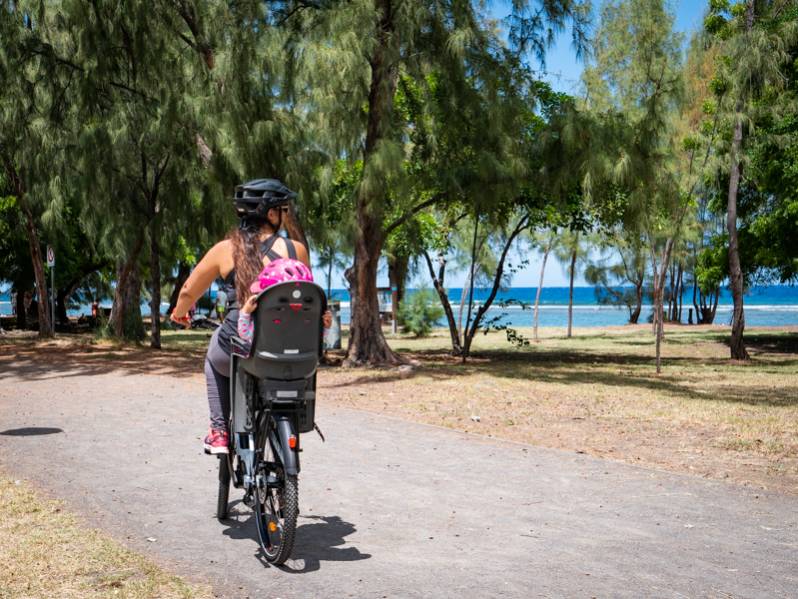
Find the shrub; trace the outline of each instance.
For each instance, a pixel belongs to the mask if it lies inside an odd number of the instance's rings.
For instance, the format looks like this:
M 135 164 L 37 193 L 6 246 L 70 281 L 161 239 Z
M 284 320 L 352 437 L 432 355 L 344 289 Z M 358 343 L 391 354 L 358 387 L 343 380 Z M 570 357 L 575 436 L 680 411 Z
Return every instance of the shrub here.
M 399 317 L 404 331 L 412 333 L 417 337 L 422 337 L 428 335 L 438 320 L 445 314 L 434 293 L 428 289 L 421 289 L 407 296 L 400 306 Z

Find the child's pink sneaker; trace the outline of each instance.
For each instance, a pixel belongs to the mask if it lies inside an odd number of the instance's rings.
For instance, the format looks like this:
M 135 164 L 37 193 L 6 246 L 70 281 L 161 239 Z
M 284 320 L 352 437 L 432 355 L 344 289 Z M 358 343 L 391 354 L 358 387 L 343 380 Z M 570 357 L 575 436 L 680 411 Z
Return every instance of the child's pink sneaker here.
M 219 429 L 210 429 L 208 434 L 204 440 L 204 449 L 206 454 L 229 454 L 229 436 L 227 431 Z

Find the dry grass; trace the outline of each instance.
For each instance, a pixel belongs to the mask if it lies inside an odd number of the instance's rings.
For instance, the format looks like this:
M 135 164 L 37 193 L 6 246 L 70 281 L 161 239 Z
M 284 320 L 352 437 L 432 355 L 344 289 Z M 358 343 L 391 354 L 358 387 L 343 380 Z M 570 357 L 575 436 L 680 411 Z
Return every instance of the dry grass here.
M 168 599 L 177 598 L 206 598 L 212 596 L 210 589 L 188 583 L 166 572 L 145 557 L 122 547 L 102 532 L 92 529 L 64 510 L 61 502 L 41 499 L 27 484 L 0 476 L 0 539 L 0 596 L 7 598 L 57 598 L 61 599 L 84 598 Z
M 665 357 L 663 375 L 655 374 L 653 337 L 648 326 L 579 330 L 573 339 L 566 339 L 560 330 L 544 330 L 541 342 L 518 350 L 509 345 L 501 333 L 478 337 L 474 357 L 465 364 L 446 356 L 447 334 L 440 332 L 428 339 L 392 339 L 393 347 L 412 356 L 420 365 L 410 374 L 387 371 L 325 371 L 321 379 L 325 400 L 447 427 L 540 445 L 570 450 L 787 491 L 798 491 L 798 331 L 772 330 L 748 331 L 746 337 L 754 360 L 745 364 L 728 361 L 727 329 L 712 327 L 669 327 L 663 351 Z

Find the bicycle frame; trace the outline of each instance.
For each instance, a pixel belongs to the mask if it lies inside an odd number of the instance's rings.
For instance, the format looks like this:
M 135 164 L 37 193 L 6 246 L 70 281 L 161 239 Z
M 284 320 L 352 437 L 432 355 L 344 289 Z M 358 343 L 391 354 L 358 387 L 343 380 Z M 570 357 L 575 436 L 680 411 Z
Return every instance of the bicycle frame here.
M 233 388 L 231 407 L 231 428 L 233 449 L 242 466 L 243 476 L 239 477 L 238 469 L 230 468 L 232 484 L 238 488 L 248 488 L 257 481 L 257 464 L 268 441 L 287 475 L 298 475 L 300 471 L 300 435 L 298 431 L 298 412 L 302 407 L 303 399 L 275 401 L 268 397 L 264 398 L 256 388 L 257 382 L 252 376 L 244 372 L 234 364 L 230 370 L 236 377 L 230 381 Z M 232 361 L 240 360 L 238 356 L 232 355 Z

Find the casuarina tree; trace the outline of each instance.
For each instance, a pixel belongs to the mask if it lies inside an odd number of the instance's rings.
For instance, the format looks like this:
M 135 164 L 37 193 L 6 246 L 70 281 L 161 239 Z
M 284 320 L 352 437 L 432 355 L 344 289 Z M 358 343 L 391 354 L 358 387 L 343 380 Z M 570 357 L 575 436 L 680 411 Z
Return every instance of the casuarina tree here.
M 403 169 L 408 129 L 396 116 L 395 101 L 400 78 L 406 76 L 421 84 L 429 74 L 448 81 L 439 90 L 454 99 L 459 89 L 501 58 L 501 43 L 473 3 L 409 2 L 356 0 L 325 11 L 311 12 L 306 18 L 313 23 L 302 40 L 305 58 L 314 60 L 315 76 L 307 80 L 313 91 L 310 103 L 326 138 L 323 143 L 336 157 L 363 161 L 363 174 L 357 188 L 355 207 L 356 230 L 354 256 L 351 332 L 347 360 L 349 364 L 396 364 L 402 361 L 386 343 L 381 328 L 377 302 L 376 275 L 386 236 L 395 223 L 386 218 L 391 201 L 404 204 L 401 219 L 444 199 L 443 195 L 425 199 L 401 191 L 409 186 Z M 580 3 L 567 1 L 541 2 L 513 2 L 512 40 L 522 50 L 533 49 L 542 53 L 549 42 L 547 27 L 559 28 L 569 19 L 584 17 Z M 336 44 L 329 44 L 334 34 Z
M 782 89 L 787 80 L 784 72 L 790 67 L 791 57 L 787 49 L 796 36 L 795 7 L 786 1 L 750 0 L 733 3 L 722 0 L 711 3 L 711 10 L 705 21 L 706 29 L 715 36 L 720 49 L 719 66 L 714 86 L 723 114 L 730 122 L 731 142 L 728 148 L 728 186 L 726 208 L 726 225 L 728 237 L 728 256 L 729 278 L 734 304 L 730 345 L 731 359 L 747 360 L 749 356 L 744 344 L 743 334 L 745 325 L 744 308 L 744 276 L 740 258 L 741 252 L 738 231 L 738 195 L 743 177 L 743 154 L 750 131 L 747 125 L 757 112 L 768 108 L 768 102 L 760 102 L 777 89 Z

